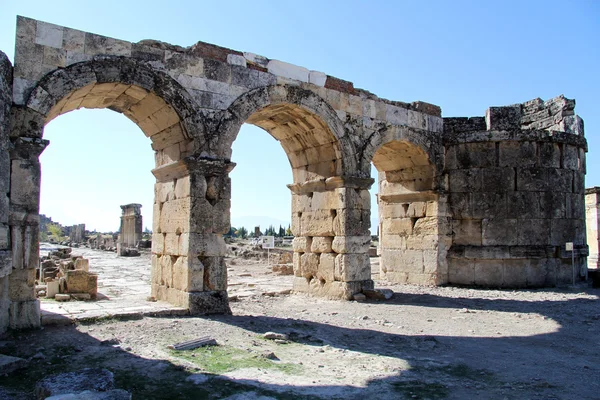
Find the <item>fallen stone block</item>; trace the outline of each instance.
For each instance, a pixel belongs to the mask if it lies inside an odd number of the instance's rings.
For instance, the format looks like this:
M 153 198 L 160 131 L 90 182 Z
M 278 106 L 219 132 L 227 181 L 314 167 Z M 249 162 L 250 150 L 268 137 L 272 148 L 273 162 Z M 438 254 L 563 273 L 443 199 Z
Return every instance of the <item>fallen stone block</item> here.
M 277 264 L 272 266 L 272 270 L 273 272 L 278 274 L 279 275 L 293 275 L 293 265 L 291 264 Z
M 91 298 L 90 294 L 88 293 L 70 293 L 70 296 L 75 299 L 78 300 L 90 300 Z
M 46 293 L 46 297 L 49 298 L 54 298 L 57 293 L 58 295 L 59 291 L 59 281 L 57 280 L 53 280 L 51 281 L 47 281 L 46 284 L 47 288 Z
M 274 332 L 267 332 L 262 336 L 266 339 L 273 340 L 283 340 L 287 341 L 289 338 L 287 334 L 278 333 Z
M 16 370 L 26 367 L 28 363 L 28 361 L 24 359 L 0 354 L 0 372 L 3 374 L 9 374 Z
M 65 301 L 69 301 L 71 298 L 72 297 L 68 294 L 61 294 L 59 293 L 55 295 L 55 300 L 61 302 Z
M 65 278 L 65 287 L 62 291 L 66 293 L 87 293 L 92 297 L 90 298 L 95 298 L 97 294 L 97 274 L 93 274 L 88 272 L 84 270 L 73 270 L 71 271 L 67 271 Z
M 357 293 L 353 295 L 353 300 L 358 301 L 364 301 L 366 300 L 366 296 L 362 293 Z
M 372 290 L 363 290 L 363 294 L 368 298 L 370 299 L 381 300 L 389 300 L 393 295 L 393 291 L 389 289 L 376 289 Z
M 190 350 L 201 347 L 206 346 L 212 346 L 217 345 L 216 340 L 207 336 L 188 341 L 178 343 L 168 346 L 169 349 L 176 350 Z

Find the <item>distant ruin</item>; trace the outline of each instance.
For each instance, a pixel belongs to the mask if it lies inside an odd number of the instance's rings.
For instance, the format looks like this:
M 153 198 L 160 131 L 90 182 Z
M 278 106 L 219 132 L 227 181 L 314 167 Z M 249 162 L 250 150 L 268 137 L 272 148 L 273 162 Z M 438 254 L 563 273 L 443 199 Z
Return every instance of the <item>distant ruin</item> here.
M 39 264 L 38 222 L 40 179 L 39 156 L 49 142 L 43 139 L 44 125 L 60 115 L 81 108 L 109 108 L 134 121 L 151 141 L 156 160 L 152 247 L 152 296 L 189 309 L 190 313 L 229 313 L 224 235 L 230 228 L 232 145 L 243 123 L 259 126 L 281 143 L 293 170 L 292 209 L 294 292 L 344 300 L 374 288 L 369 264 L 371 163 L 378 169 L 381 267 L 384 278 L 398 283 L 479 285 L 489 287 L 539 287 L 573 282 L 572 253 L 565 251 L 565 242 L 574 243 L 577 280 L 585 278 L 586 258 L 584 187 L 586 142 L 581 119 L 574 112 L 575 102 L 562 96 L 546 101 L 539 99 L 505 107 L 490 107 L 484 116 L 469 118 L 442 118 L 439 106 L 419 101 L 407 103 L 382 99 L 339 78 L 251 53 L 237 51 L 201 42 L 187 48 L 152 40 L 131 43 L 18 16 L 15 66 L 0 52 L 0 153 L 0 256 L 0 329 L 40 326 L 39 304 L 29 279 Z
M 133 203 L 131 204 L 123 205 L 121 206 L 122 212 L 118 242 L 126 247 L 137 247 L 142 237 L 143 226 L 141 210 L 142 205 Z

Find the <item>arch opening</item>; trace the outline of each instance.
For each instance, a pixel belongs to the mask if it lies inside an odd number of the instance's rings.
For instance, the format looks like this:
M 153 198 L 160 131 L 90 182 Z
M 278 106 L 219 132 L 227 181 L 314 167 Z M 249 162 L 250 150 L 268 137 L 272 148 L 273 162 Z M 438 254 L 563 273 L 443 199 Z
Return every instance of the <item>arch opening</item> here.
M 154 178 L 150 172 L 153 168 L 154 159 L 149 140 L 141 134 L 135 125 L 113 112 L 106 110 L 80 110 L 55 119 L 45 126 L 44 136 L 52 142 L 40 156 L 43 179 L 41 183 L 40 212 L 63 226 L 62 237 L 58 241 L 73 248 L 70 259 L 79 255 L 90 262 L 64 266 L 64 285 L 60 292 L 73 295 L 73 291 L 84 291 L 85 285 L 83 273 L 65 272 L 70 268 L 87 265 L 91 277 L 97 276 L 97 291 L 93 308 L 101 308 L 111 313 L 126 312 L 128 307 L 146 306 L 150 291 L 151 251 L 140 242 L 150 239 L 151 232 L 146 228 L 152 226 L 153 194 Z M 55 302 L 42 302 L 41 307 L 44 312 L 59 313 L 71 312 L 82 306 L 77 302 L 62 304 L 60 310 Z M 121 206 L 140 202 L 143 217 L 134 217 L 140 226 L 131 226 L 130 215 L 121 214 Z M 42 262 L 41 283 L 47 278 L 59 279 L 53 272 L 52 263 L 47 260 Z M 41 255 L 47 255 L 57 247 L 55 243 L 40 244 Z M 140 257 L 115 258 L 115 252 L 120 243 L 122 255 L 140 252 Z M 86 286 L 94 300 L 93 279 Z M 40 232 L 49 231 L 42 226 L 50 222 L 45 218 L 40 225 Z M 59 227 L 55 224 L 52 230 L 56 233 Z M 49 242 L 40 235 L 40 242 Z M 75 281 L 79 286 L 72 287 Z
M 175 109 L 162 98 L 154 93 L 139 86 L 120 83 L 100 83 L 94 82 L 68 93 L 49 110 L 45 121 L 45 125 L 58 116 L 80 108 L 93 109 L 109 109 L 121 113 L 137 125 L 152 142 L 152 147 L 156 152 L 156 168 L 161 166 L 179 160 L 182 156 L 190 153 L 192 141 L 185 132 L 181 119 Z
M 335 137 L 322 119 L 299 106 L 285 103 L 268 106 L 257 111 L 246 120 L 247 123 L 258 126 L 266 131 L 281 144 L 288 157 L 293 173 L 294 183 L 302 183 L 313 180 L 327 178 L 341 174 L 341 151 Z
M 434 165 L 430 161 L 426 152 L 416 145 L 403 141 L 390 141 L 378 148 L 373 157 L 372 162 L 378 172 L 378 192 L 379 238 L 380 272 L 383 277 L 392 282 L 399 283 L 430 284 L 441 284 L 446 278 L 439 265 L 445 265 L 445 258 L 443 232 L 439 211 L 439 197 L 434 189 L 436 174 Z
M 292 193 L 291 229 L 293 236 L 293 290 L 321 297 L 351 299 L 353 295 L 372 285 L 368 253 L 370 218 L 370 202 L 368 187 L 373 182 L 369 179 L 347 178 L 344 174 L 345 169 L 356 161 L 339 138 L 344 129 L 333 125 L 325 112 L 318 113 L 309 108 L 289 102 L 276 101 L 251 113 L 245 121 L 265 130 L 280 143 L 286 154 L 292 170 L 293 183 L 288 186 Z
M 30 93 L 24 106 L 13 107 L 16 122 L 12 128 L 14 149 L 11 153 L 11 210 L 19 210 L 19 218 L 13 218 L 10 225 L 11 233 L 17 239 L 12 245 L 24 254 L 14 259 L 13 267 L 26 269 L 28 274 L 15 275 L 11 284 L 20 285 L 21 278 L 27 275 L 29 285 L 31 273 L 39 266 L 39 222 L 38 218 L 41 171 L 39 156 L 49 142 L 42 139 L 45 126 L 58 116 L 79 109 L 108 109 L 121 113 L 135 123 L 150 140 L 154 154 L 155 168 L 151 170 L 156 179 L 154 186 L 154 203 L 152 207 L 152 296 L 159 300 L 166 300 L 174 305 L 190 308 L 189 292 L 202 289 L 202 276 L 198 280 L 199 260 L 189 256 L 189 237 L 195 222 L 191 202 L 190 172 L 183 158 L 194 154 L 198 146 L 198 131 L 189 132 L 195 109 L 186 91 L 169 77 L 130 60 L 115 57 L 72 65 L 47 74 Z M 31 286 L 29 308 L 39 315 L 39 303 Z M 116 246 L 122 248 L 120 238 Z M 18 185 L 25 180 L 29 185 Z M 32 251 L 21 249 L 37 249 Z

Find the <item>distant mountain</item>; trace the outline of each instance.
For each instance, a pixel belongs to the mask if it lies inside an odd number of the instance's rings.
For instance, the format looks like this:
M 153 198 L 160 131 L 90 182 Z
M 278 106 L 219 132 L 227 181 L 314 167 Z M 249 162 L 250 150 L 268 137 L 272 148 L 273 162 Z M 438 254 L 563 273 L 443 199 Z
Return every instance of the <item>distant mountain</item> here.
M 285 228 L 286 228 L 290 225 L 290 221 L 285 221 L 270 217 L 266 216 L 243 216 L 237 217 L 231 216 L 231 225 L 236 228 L 245 227 L 249 232 L 253 232 L 255 226 L 260 226 L 260 229 L 263 231 L 271 225 L 276 229 L 278 229 L 280 225 Z

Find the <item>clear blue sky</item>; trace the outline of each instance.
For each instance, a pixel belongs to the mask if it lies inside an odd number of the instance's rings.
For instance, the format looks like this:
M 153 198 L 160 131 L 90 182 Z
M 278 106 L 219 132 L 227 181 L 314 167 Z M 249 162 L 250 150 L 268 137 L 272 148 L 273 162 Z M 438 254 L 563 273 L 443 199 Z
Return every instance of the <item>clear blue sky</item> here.
M 199 40 L 296 64 L 345 79 L 384 98 L 403 101 L 421 100 L 440 105 L 444 116 L 482 116 L 488 106 L 518 103 L 538 97 L 546 99 L 562 94 L 577 101 L 576 112 L 585 120 L 586 136 L 589 144 L 587 186 L 600 185 L 600 115 L 598 111 L 600 88 L 600 1 L 510 1 L 496 2 L 474 1 L 319 1 L 285 2 L 263 1 L 104 1 L 100 2 L 0 0 L 0 47 L 13 61 L 16 14 L 133 42 L 145 39 L 155 39 L 188 47 Z M 118 228 L 119 204 L 142 202 L 146 227 L 151 226 L 153 154 L 148 141 L 137 127 L 124 117 L 111 111 L 83 110 L 61 116 L 47 126 L 45 137 L 53 141 L 42 156 L 43 176 L 41 211 L 66 224 L 85 222 L 90 229 L 113 230 Z M 266 215 L 289 222 L 290 196 L 285 184 L 291 182 L 291 171 L 283 149 L 265 132 L 253 127 L 245 127 L 234 144 L 233 159 L 238 165 L 232 174 L 233 185 L 232 216 Z M 121 155 L 119 147 L 134 149 Z

